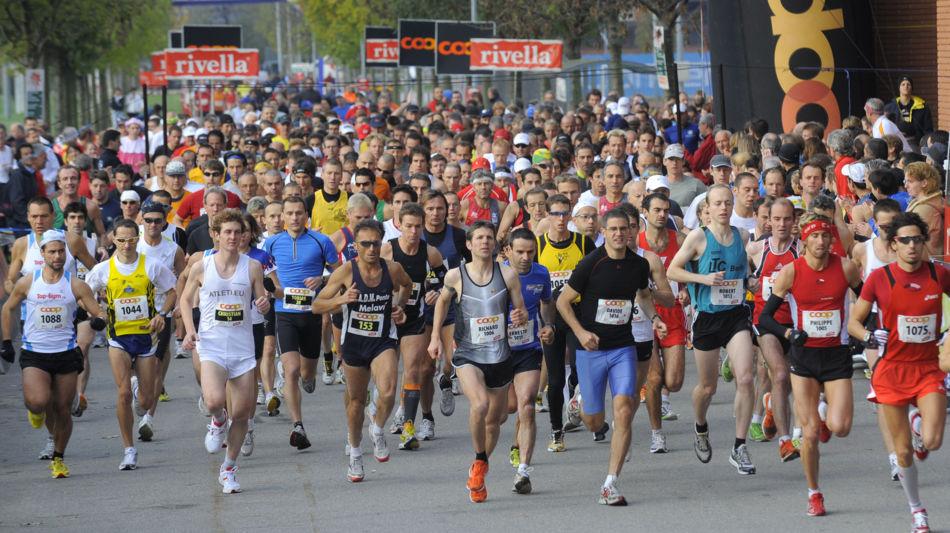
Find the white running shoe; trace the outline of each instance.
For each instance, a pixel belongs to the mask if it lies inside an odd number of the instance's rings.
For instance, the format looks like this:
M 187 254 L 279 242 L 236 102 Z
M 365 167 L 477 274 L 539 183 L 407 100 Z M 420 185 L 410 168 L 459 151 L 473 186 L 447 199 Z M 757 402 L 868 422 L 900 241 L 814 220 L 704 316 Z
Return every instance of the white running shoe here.
M 236 475 L 237 467 L 235 466 L 226 468 L 222 467 L 219 472 L 219 476 L 218 480 L 224 494 L 240 493 L 242 490 L 237 480 Z
M 351 456 L 349 460 L 348 469 L 347 473 L 349 481 L 356 483 L 357 482 L 361 482 L 364 478 L 364 469 L 362 456 L 356 457 Z
M 451 388 L 447 389 L 440 389 L 440 410 L 443 416 L 449 417 L 454 413 L 455 407 L 455 398 L 451 391 Z
M 601 505 L 616 506 L 626 506 L 627 504 L 626 500 L 615 485 L 612 484 L 607 486 L 603 486 L 601 489 L 600 497 L 598 501 Z
M 220 426 L 215 425 L 213 420 L 207 426 L 208 431 L 204 440 L 207 452 L 213 454 L 219 452 L 222 448 L 226 437 L 227 427 L 226 423 Z
M 262 386 L 259 383 L 256 401 L 256 405 L 264 405 L 265 403 L 265 394 Z
M 405 420 L 403 407 L 404 406 L 400 405 L 393 416 L 391 424 L 389 430 L 391 434 L 401 434 L 402 430 Z
M 246 457 L 252 455 L 254 448 L 254 431 L 252 427 L 249 427 L 247 431 L 243 442 L 240 450 L 242 455 Z
M 140 419 L 138 426 L 139 440 L 144 442 L 148 442 L 152 440 L 154 433 L 154 429 L 152 425 L 152 416 L 146 412 Z
M 422 418 L 416 428 L 416 435 L 417 439 L 426 441 L 433 440 L 435 436 L 434 429 L 434 421 Z
M 451 378 L 452 384 L 452 393 L 457 396 L 462 394 L 462 387 L 459 379 L 457 375 L 453 374 Z
M 332 372 L 332 371 L 328 372 L 323 372 L 322 375 L 322 380 L 325 385 L 332 385 L 334 382 L 334 376 Z
M 200 413 L 206 417 L 210 417 L 210 412 L 207 408 L 205 404 L 203 399 L 203 395 L 199 394 L 198 400 L 197 404 L 199 413 Z
M 889 458 L 890 472 L 892 481 L 899 481 L 899 477 L 900 469 L 899 465 L 897 461 L 896 455 L 890 455 Z
M 179 342 L 176 338 L 175 343 L 175 359 L 183 359 L 190 358 L 191 354 L 190 350 L 184 349 L 180 341 Z
M 651 440 L 650 453 L 654 454 L 663 453 L 667 453 L 668 451 L 665 434 L 661 431 L 653 431 L 651 436 Z
M 374 448 L 374 456 L 378 462 L 387 462 L 390 457 L 390 451 L 382 428 L 371 423 L 369 428 L 373 440 Z
M 142 417 L 146 412 L 139 402 L 139 384 L 137 376 L 132 376 L 131 379 L 132 404 L 134 411 L 137 416 Z
M 928 516 L 925 509 L 921 509 L 912 513 L 913 523 L 912 533 L 928 533 L 930 532 Z
M 673 411 L 671 405 L 669 398 L 661 400 L 661 416 L 662 420 L 667 421 L 674 421 L 678 419 L 678 414 Z
M 334 375 L 334 383 L 339 384 L 345 384 L 345 376 L 342 367 L 338 367 Z
M 55 451 L 55 447 L 54 440 L 52 436 L 48 436 L 46 444 L 41 452 L 38 457 L 39 460 L 52 460 Z
M 137 468 L 137 450 L 133 447 L 125 449 L 123 461 L 120 463 L 119 468 L 120 471 L 134 470 Z
M 267 393 L 265 400 L 266 412 L 267 416 L 275 416 L 279 413 L 280 399 L 276 396 L 274 392 L 269 392 L 271 393 Z

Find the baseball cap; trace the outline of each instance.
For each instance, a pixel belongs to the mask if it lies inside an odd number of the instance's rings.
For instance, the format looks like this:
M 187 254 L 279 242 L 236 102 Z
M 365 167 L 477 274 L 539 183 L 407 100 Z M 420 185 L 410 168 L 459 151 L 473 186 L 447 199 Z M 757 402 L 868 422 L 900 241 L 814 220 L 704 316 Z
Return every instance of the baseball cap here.
M 489 109 L 485 109 L 481 110 L 480 115 L 483 118 L 487 118 L 492 116 L 492 111 Z
M 683 145 L 679 144 L 671 144 L 666 147 L 664 154 L 664 159 L 677 158 L 681 159 L 684 158 L 685 152 Z
M 184 163 L 181 161 L 176 159 L 168 162 L 165 168 L 165 175 L 185 175 L 187 172 Z
M 385 118 L 381 115 L 377 114 L 370 117 L 369 124 L 371 128 L 381 128 L 385 127 L 386 123 Z
M 498 179 L 499 178 L 504 178 L 509 180 L 513 180 L 513 176 L 510 170 L 506 167 L 497 167 L 494 172 L 494 178 Z
M 867 167 L 864 163 L 858 162 L 853 162 L 842 167 L 842 174 L 848 177 L 852 181 L 856 183 L 866 183 Z
M 141 202 L 141 198 L 137 192 L 133 190 L 127 190 L 121 193 L 120 200 L 122 202 L 132 201 L 137 202 Z
M 47 244 L 53 242 L 61 242 L 66 243 L 66 236 L 64 232 L 59 230 L 46 230 L 43 234 L 40 244 L 40 248 L 42 248 Z
M 271 127 L 267 127 L 262 130 L 261 135 L 263 137 L 269 135 L 273 136 L 277 134 L 276 130 L 275 129 Z
M 943 163 L 947 156 L 947 145 L 938 142 L 933 144 L 925 151 L 925 155 L 931 159 L 939 167 L 943 167 Z
M 285 114 L 277 118 L 276 122 L 280 124 L 291 124 L 291 120 L 289 115 Z
M 727 156 L 722 154 L 717 154 L 711 158 L 710 165 L 711 168 L 728 167 L 732 167 L 731 159 Z
M 497 139 L 501 138 L 510 141 L 511 139 L 511 133 L 507 129 L 503 128 L 499 128 L 494 131 L 493 135 L 493 139 Z
M 541 163 L 545 161 L 550 161 L 552 158 L 551 154 L 549 150 L 544 148 L 535 150 L 532 156 L 532 163 L 535 164 Z
M 185 137 L 192 137 L 196 136 L 196 131 L 198 130 L 194 127 L 189 125 L 185 127 L 182 131 L 182 136 Z
M 313 103 L 309 100 L 302 100 L 299 105 L 302 110 L 311 110 L 313 107 Z
M 576 218 L 582 209 L 587 208 L 592 208 L 596 210 L 598 209 L 598 207 L 595 200 L 591 199 L 592 200 L 579 201 L 576 203 L 572 211 L 572 216 Z
M 304 173 L 312 177 L 316 174 L 316 169 L 313 161 L 303 159 L 296 162 L 293 169 L 293 174 Z
M 154 201 L 149 197 L 143 204 L 141 210 L 142 214 L 155 213 L 160 213 L 165 217 L 170 209 L 170 206 Z
M 530 145 L 530 136 L 526 133 L 519 133 L 514 136 L 513 144 L 517 146 L 518 145 Z
M 491 165 L 489 161 L 484 157 L 479 157 L 472 162 L 472 166 L 471 170 L 474 171 L 483 169 L 485 170 L 489 170 Z
M 663 175 L 655 175 L 648 178 L 646 185 L 646 190 L 649 192 L 653 192 L 658 189 L 663 188 L 670 189 L 670 185 L 669 181 L 667 177 Z
M 796 144 L 786 143 L 780 146 L 778 154 L 779 159 L 784 163 L 795 164 L 799 163 L 800 155 L 800 150 Z
M 617 114 L 624 115 L 630 113 L 630 99 L 624 96 L 618 99 L 616 110 Z
M 405 111 L 407 113 L 419 113 L 420 111 L 419 105 L 411 104 L 410 105 L 406 106 Z
M 513 166 L 513 169 L 515 173 L 519 174 L 525 170 L 531 168 L 531 162 L 528 158 L 522 157 L 516 160 Z
M 354 134 L 356 131 L 354 127 L 349 123 L 345 123 L 340 125 L 340 133 L 345 135 L 350 134 Z

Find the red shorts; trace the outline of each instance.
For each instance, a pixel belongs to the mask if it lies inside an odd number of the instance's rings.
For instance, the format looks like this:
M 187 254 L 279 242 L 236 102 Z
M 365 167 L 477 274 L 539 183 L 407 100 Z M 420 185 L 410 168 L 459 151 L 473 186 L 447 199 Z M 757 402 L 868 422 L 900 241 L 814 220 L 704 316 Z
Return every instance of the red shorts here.
M 874 367 L 871 382 L 871 389 L 867 399 L 876 403 L 900 406 L 912 404 L 916 405 L 918 399 L 933 393 L 946 394 L 945 381 L 947 373 L 940 370 L 936 356 L 931 360 L 918 362 L 898 361 L 883 359 Z
M 657 314 L 666 325 L 668 333 L 666 337 L 658 341 L 660 348 L 666 348 L 677 346 L 685 346 L 687 335 L 685 314 L 682 307 L 678 302 L 671 307 L 656 306 Z

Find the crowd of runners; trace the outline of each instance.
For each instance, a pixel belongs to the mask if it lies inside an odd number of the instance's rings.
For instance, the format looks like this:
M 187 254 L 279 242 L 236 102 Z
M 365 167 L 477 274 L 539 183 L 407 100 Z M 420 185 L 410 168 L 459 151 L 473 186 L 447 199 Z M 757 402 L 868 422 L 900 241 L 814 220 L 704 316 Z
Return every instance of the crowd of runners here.
M 201 116 L 154 115 L 130 118 L 110 129 L 50 131 L 36 118 L 0 130 L 0 175 L 5 223 L 19 234 L 5 259 L 0 374 L 19 361 L 28 422 L 47 436 L 36 442 L 55 479 L 71 475 L 64 461 L 74 421 L 86 408 L 91 346 L 105 346 L 116 387 L 115 411 L 122 441 L 120 471 L 151 460 L 136 443 L 154 439 L 170 359 L 191 357 L 198 386 L 197 409 L 208 418 L 205 448 L 224 455 L 218 479 L 225 493 L 241 492 L 236 462 L 253 467 L 255 416 L 285 417 L 290 448 L 310 448 L 301 399 L 321 383 L 341 386 L 347 429 L 341 466 L 352 483 L 365 479 L 364 445 L 380 463 L 401 452 L 435 446 L 436 415 L 452 417 L 459 392 L 467 398 L 472 450 L 466 486 L 472 503 L 488 499 L 488 465 L 506 420 L 515 425 L 514 441 L 500 444 L 514 473 L 512 492 L 531 493 L 534 451 L 564 452 L 575 439 L 611 440 L 603 486 L 593 491 L 602 505 L 627 505 L 618 481 L 623 468 L 648 459 L 629 456 L 634 415 L 645 404 L 651 454 L 669 451 L 663 423 L 681 418 L 694 424 L 694 451 L 699 462 L 728 461 L 739 476 L 758 473 L 747 441 L 772 441 L 776 451 L 757 463 L 801 461 L 807 493 L 802 506 L 811 517 L 826 514 L 818 471 L 821 443 L 848 436 L 854 419 L 854 387 L 874 402 L 885 449 L 879 456 L 905 491 L 915 532 L 929 531 L 916 466 L 942 445 L 946 416 L 950 345 L 942 351 L 944 295 L 950 293 L 950 275 L 942 264 L 944 183 L 948 132 L 936 129 L 907 77 L 892 102 L 869 98 L 862 117 L 846 117 L 838 130 L 811 121 L 781 133 L 759 118 L 735 132 L 720 127 L 705 97 L 680 95 L 678 117 L 644 99 L 591 91 L 575 109 L 565 109 L 549 92 L 528 106 L 437 87 L 427 105 L 394 104 L 388 94 L 341 93 L 333 97 L 288 87 L 248 93 L 230 109 Z M 711 427 L 706 417 L 720 380 L 734 383 L 734 428 Z M 714 454 L 710 433 L 733 431 L 734 444 Z M 682 391 L 688 350 L 695 361 L 697 386 Z M 871 384 L 852 381 L 855 368 L 865 368 Z

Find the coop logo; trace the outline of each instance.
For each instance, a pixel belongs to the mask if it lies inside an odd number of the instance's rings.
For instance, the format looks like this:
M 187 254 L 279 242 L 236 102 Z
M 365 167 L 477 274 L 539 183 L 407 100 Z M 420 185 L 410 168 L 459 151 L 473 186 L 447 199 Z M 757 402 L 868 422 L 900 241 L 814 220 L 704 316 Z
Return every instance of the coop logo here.
M 929 324 L 932 316 L 908 316 L 904 317 L 904 321 L 911 324 Z
M 134 304 L 139 302 L 139 298 L 135 297 L 133 298 L 121 298 L 117 300 L 117 303 L 121 305 L 130 304 Z
M 808 313 L 809 317 L 814 318 L 830 318 L 836 315 L 834 311 L 809 311 Z
M 475 320 L 475 323 L 479 325 L 488 324 L 493 324 L 499 321 L 500 318 L 497 316 L 492 316 L 488 317 L 482 317 Z
M 241 304 L 229 304 L 225 303 L 219 305 L 219 309 L 225 311 L 232 311 L 241 309 Z
M 778 37 L 774 53 L 774 65 L 777 79 L 785 95 L 782 105 L 781 114 L 783 129 L 788 132 L 797 124 L 799 110 L 807 104 L 819 105 L 827 114 L 827 131 L 839 128 L 841 123 L 840 108 L 832 89 L 835 77 L 834 53 L 824 32 L 843 28 L 843 13 L 841 9 L 825 10 L 825 0 L 813 0 L 806 11 L 798 13 L 788 11 L 781 0 L 768 0 L 772 12 L 771 25 L 773 34 Z M 798 50 L 809 50 L 818 56 L 820 69 L 815 76 L 805 79 L 799 78 L 792 69 L 791 58 Z M 804 76 L 815 72 L 810 71 L 802 71 Z
M 40 310 L 41 313 L 58 313 L 63 309 L 60 307 L 41 307 Z
M 438 44 L 438 53 L 441 55 L 456 55 L 460 56 L 465 55 L 471 55 L 471 41 L 440 41 Z
M 434 38 L 428 37 L 425 38 L 421 37 L 403 37 L 400 42 L 400 46 L 402 49 L 413 50 L 435 50 L 436 46 Z
M 604 305 L 607 307 L 621 307 L 627 304 L 628 300 L 604 300 Z

